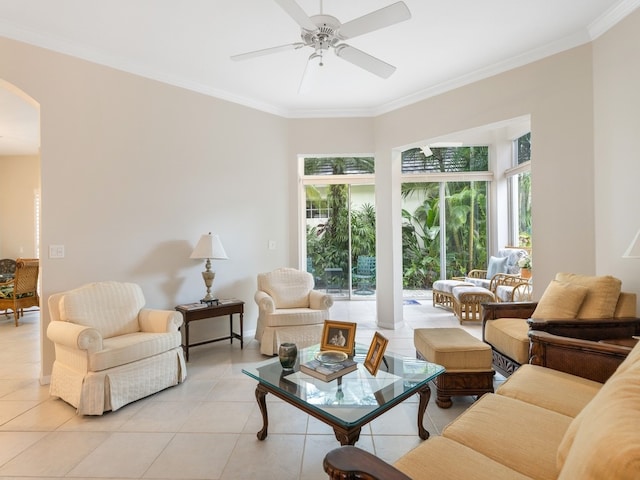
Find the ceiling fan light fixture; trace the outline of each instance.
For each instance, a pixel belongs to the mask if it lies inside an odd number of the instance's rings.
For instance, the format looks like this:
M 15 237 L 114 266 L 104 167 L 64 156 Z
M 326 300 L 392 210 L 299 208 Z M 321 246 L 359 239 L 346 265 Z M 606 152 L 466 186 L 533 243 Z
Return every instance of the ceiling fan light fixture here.
M 404 2 L 400 1 L 364 15 L 343 24 L 334 16 L 324 14 L 321 1 L 319 15 L 308 16 L 295 0 L 274 0 L 301 28 L 301 42 L 264 49 L 232 56 L 232 60 L 243 60 L 287 50 L 298 49 L 302 47 L 311 47 L 319 57 L 319 66 L 323 65 L 323 53 L 333 47 L 337 56 L 354 65 L 382 78 L 388 78 L 397 68 L 354 47 L 339 42 L 393 25 L 411 18 L 411 14 Z M 307 62 L 306 70 L 310 69 L 310 62 L 316 58 L 313 53 Z

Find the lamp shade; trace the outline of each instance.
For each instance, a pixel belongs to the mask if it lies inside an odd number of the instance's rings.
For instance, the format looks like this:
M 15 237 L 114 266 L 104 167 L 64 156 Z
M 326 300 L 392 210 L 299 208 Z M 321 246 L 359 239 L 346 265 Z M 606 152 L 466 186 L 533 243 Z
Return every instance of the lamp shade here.
M 623 258 L 640 258 L 640 229 L 636 234 L 633 240 L 623 255 Z
M 218 235 L 213 235 L 209 233 L 201 236 L 190 257 L 193 259 L 228 259 L 228 257 Z

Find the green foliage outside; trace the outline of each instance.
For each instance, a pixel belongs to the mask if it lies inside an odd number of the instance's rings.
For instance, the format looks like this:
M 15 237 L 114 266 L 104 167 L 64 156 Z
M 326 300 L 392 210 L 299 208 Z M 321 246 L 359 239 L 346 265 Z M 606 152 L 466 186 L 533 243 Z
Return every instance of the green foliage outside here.
M 404 183 L 402 187 L 403 199 L 419 200 L 419 206 L 412 211 L 402 210 L 403 289 L 428 289 L 441 276 L 441 243 L 446 247 L 446 277 L 463 276 L 471 269 L 487 267 L 487 182 L 444 182 L 446 232 L 442 231 L 440 223 L 440 183 Z M 356 264 L 358 256 L 375 256 L 375 208 L 370 204 L 365 204 L 354 210 L 348 216 L 348 191 L 346 185 L 330 185 L 327 190 L 326 197 L 330 213 L 326 222 L 316 227 L 307 227 L 307 250 L 310 263 L 317 274 L 324 272 L 324 268 L 339 266 L 346 272 L 349 264 L 349 223 L 351 227 L 352 266 Z M 409 152 L 413 157 L 413 167 L 430 171 L 484 171 L 488 169 L 488 147 L 460 147 L 452 148 L 432 149 L 434 156 L 419 158 L 415 150 Z M 309 175 L 323 171 L 327 174 L 344 174 L 345 169 L 367 173 L 373 171 L 373 165 L 367 158 L 363 163 L 357 159 L 313 159 L 319 162 L 305 164 L 305 173 Z M 311 186 L 307 186 L 307 198 L 312 198 L 318 192 Z M 321 287 L 322 278 L 318 275 L 317 280 Z

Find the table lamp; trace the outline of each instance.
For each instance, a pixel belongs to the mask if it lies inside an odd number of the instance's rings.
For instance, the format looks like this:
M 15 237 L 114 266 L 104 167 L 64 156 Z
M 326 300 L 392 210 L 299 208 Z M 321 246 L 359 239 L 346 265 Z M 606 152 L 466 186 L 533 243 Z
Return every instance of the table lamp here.
M 211 259 L 228 259 L 227 255 L 218 235 L 213 235 L 210 233 L 202 235 L 189 258 L 196 259 L 206 259 L 205 267 L 206 269 L 202 274 L 206 287 L 206 296 L 200 302 L 211 305 L 218 302 L 218 299 L 214 298 L 211 293 L 211 289 L 215 276 L 215 272 L 211 271 Z
M 640 258 L 640 230 L 639 230 L 631 243 L 628 248 L 623 255 L 623 258 Z

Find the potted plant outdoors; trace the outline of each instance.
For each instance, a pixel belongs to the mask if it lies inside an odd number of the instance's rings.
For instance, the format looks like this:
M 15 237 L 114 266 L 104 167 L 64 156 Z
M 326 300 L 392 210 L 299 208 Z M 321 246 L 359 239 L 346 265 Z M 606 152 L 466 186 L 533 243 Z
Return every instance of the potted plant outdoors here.
M 526 256 L 518 259 L 518 265 L 520 268 L 520 276 L 527 279 L 531 278 L 532 274 L 532 261 L 530 256 Z

